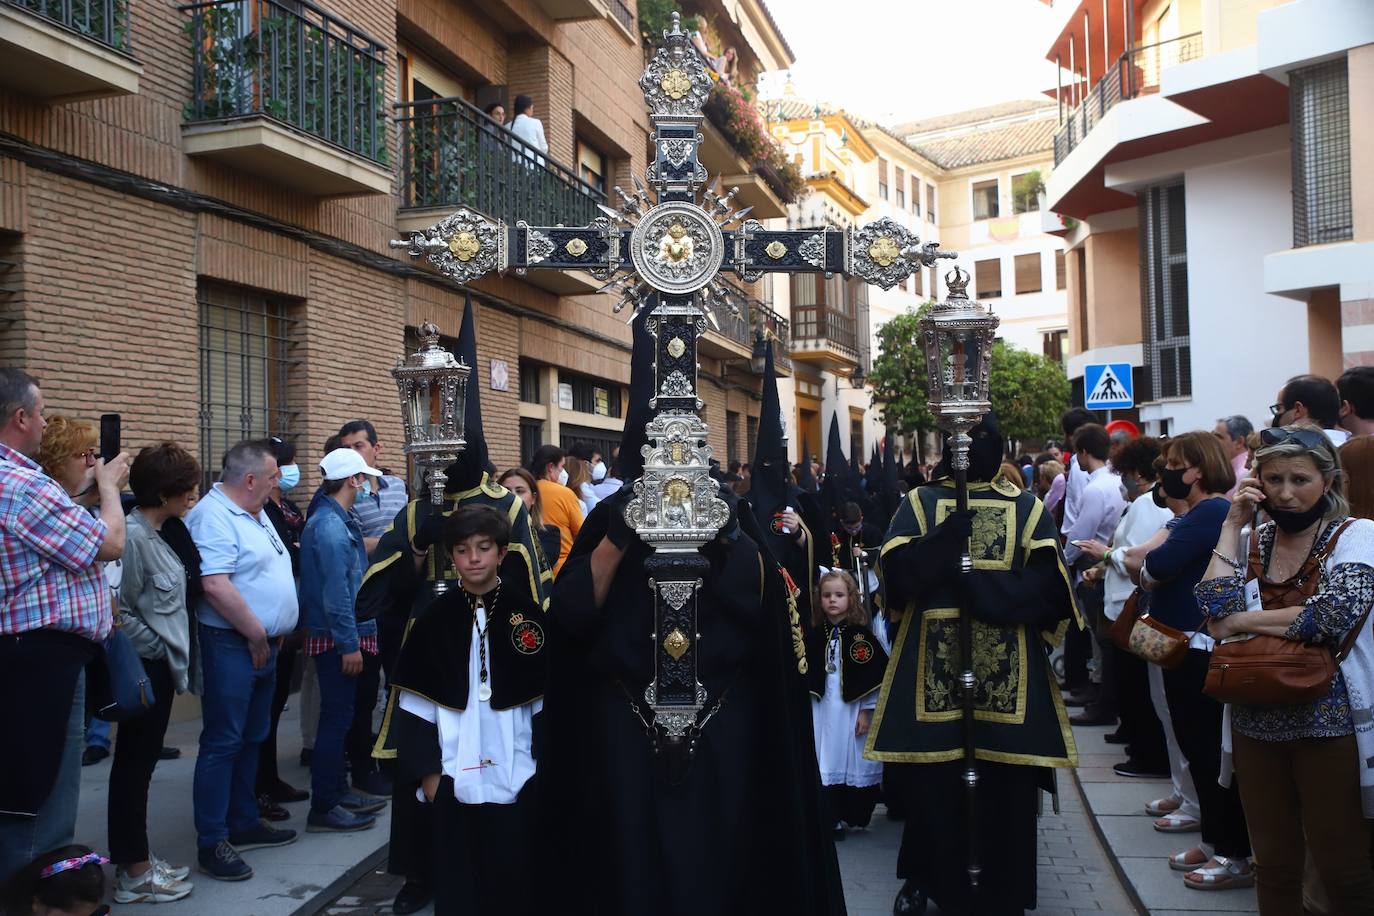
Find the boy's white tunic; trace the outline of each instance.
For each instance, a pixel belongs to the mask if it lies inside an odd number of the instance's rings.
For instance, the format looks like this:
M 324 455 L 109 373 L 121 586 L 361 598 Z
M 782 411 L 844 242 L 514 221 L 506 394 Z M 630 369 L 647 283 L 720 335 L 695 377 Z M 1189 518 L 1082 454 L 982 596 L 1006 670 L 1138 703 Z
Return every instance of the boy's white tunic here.
M 504 710 L 494 710 L 490 703 L 479 699 L 481 662 L 479 632 L 487 629 L 486 609 L 479 604 L 476 610 L 468 666 L 469 677 L 467 710 L 448 709 L 408 690 L 400 689 L 400 705 L 402 709 L 436 725 L 438 731 L 443 774 L 453 779 L 455 799 L 464 804 L 513 804 L 525 783 L 535 774 L 535 762 L 531 755 L 532 719 L 542 708 L 542 699 Z
M 813 699 L 813 723 L 817 761 L 823 785 L 847 785 L 857 787 L 868 787 L 881 783 L 882 763 L 864 759 L 863 751 L 866 738 L 854 736 L 859 711 L 875 709 L 878 695 L 876 690 L 855 701 L 847 703 L 843 700 L 841 690 L 841 664 L 836 663 L 834 672 L 827 671 L 824 696 Z M 826 648 L 826 657 L 839 657 L 838 636 L 833 634 Z

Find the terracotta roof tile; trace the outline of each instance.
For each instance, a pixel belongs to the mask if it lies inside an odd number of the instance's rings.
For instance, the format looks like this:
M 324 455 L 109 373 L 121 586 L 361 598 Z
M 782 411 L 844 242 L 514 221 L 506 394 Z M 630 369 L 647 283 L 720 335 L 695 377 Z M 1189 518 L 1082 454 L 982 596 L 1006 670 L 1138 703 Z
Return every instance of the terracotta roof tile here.
M 907 137 L 993 120 L 1021 115 L 1030 115 L 1043 109 L 1054 109 L 1054 102 L 1047 103 L 1043 98 L 1010 101 L 968 110 L 893 125 L 893 130 L 902 135 Z
M 917 137 L 908 137 L 907 142 L 921 154 L 945 169 L 955 169 L 984 162 L 1008 159 L 1053 149 L 1053 138 L 1058 126 L 1056 116 L 1016 122 L 1005 126 L 970 132 L 924 141 Z

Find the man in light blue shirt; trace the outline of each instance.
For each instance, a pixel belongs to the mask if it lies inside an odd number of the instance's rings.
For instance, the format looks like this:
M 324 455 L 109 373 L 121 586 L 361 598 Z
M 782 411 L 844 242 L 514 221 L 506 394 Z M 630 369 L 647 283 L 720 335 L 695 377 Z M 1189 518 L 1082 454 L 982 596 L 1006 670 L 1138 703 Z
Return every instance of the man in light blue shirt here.
M 203 595 L 196 609 L 202 675 L 202 733 L 192 789 L 200 870 L 218 880 L 245 880 L 253 873 L 238 853 L 242 850 L 284 845 L 297 839 L 296 831 L 275 829 L 260 820 L 254 791 L 259 747 L 268 734 L 279 638 L 295 628 L 299 612 L 290 557 L 262 509 L 280 473 L 269 442 L 240 442 L 226 453 L 221 479 L 190 512 L 186 522 L 201 556 Z

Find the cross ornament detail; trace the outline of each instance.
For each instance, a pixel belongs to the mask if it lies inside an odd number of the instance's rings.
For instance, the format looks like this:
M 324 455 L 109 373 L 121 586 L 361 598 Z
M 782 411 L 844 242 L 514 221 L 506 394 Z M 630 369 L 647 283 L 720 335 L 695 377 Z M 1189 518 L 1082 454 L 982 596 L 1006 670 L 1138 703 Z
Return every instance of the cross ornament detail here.
M 536 227 L 519 220 L 513 227 L 463 207 L 434 226 L 390 244 L 424 258 L 445 275 L 465 284 L 494 271 L 585 270 L 606 284 L 600 289 L 618 296 L 614 311 L 649 309 L 646 327 L 656 340 L 655 389 L 649 405 L 656 413 L 647 425 L 644 469 L 625 512 L 627 522 L 653 551 L 645 564 L 655 603 L 655 677 L 643 694 L 653 713 L 653 740 L 690 751 L 711 712 L 697 673 L 697 596 L 709 565 L 698 549 L 713 540 L 729 519 L 729 510 L 709 472 L 710 448 L 697 389 L 697 341 L 721 309 L 737 314 L 747 296 L 734 280 L 751 284 L 767 273 L 843 273 L 888 290 L 939 258 L 954 258 L 886 216 L 856 229 L 769 230 L 733 205 L 737 187 L 721 194 L 698 159 L 703 113 L 712 81 L 674 12 L 671 27 L 640 80 L 652 123 L 653 156 L 643 180 L 633 175 L 631 191 L 616 187 L 620 208 L 601 206 L 602 215 L 584 227 Z

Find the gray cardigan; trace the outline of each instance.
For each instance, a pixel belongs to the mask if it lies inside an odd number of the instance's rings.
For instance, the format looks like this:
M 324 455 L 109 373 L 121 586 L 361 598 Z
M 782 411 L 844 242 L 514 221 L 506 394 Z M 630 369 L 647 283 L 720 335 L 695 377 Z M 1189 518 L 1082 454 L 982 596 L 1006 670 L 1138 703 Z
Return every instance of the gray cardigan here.
M 120 617 L 118 621 L 142 658 L 167 661 L 177 693 L 187 692 L 190 676 L 191 634 L 186 599 L 186 570 L 174 550 L 164 541 L 139 510 L 135 509 L 128 516 L 125 548 L 122 560 L 123 574 L 119 592 Z

